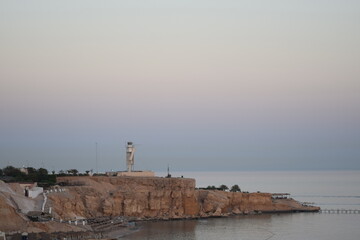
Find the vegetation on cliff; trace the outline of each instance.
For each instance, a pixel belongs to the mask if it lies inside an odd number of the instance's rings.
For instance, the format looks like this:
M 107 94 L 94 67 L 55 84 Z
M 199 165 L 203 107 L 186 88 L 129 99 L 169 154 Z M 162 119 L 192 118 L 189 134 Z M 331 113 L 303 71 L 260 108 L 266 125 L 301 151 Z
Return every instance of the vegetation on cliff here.
M 76 169 L 70 169 L 66 171 L 60 170 L 57 174 L 53 170 L 50 174 L 47 169 L 43 168 L 36 169 L 32 167 L 17 168 L 13 166 L 8 166 L 0 170 L 0 180 L 7 182 L 37 182 L 39 186 L 48 187 L 56 184 L 57 177 L 62 176 L 88 176 L 90 171 L 86 171 L 86 173 L 81 173 Z
M 210 184 L 208 187 L 204 188 L 200 188 L 198 189 L 207 190 L 214 190 L 227 191 L 229 190 L 228 186 L 227 186 L 223 184 L 218 187 L 216 187 L 213 185 L 211 186 Z M 236 184 L 234 185 L 230 188 L 230 192 L 241 192 L 241 190 L 239 186 L 239 185 Z
M 45 186 L 54 185 L 56 182 L 56 176 L 53 174 L 49 174 L 47 169 L 43 168 L 36 169 L 31 167 L 20 169 L 16 168 L 12 166 L 8 166 L 2 169 L 1 168 L 0 174 L 1 180 L 5 181 L 6 182 L 37 182 L 39 186 Z

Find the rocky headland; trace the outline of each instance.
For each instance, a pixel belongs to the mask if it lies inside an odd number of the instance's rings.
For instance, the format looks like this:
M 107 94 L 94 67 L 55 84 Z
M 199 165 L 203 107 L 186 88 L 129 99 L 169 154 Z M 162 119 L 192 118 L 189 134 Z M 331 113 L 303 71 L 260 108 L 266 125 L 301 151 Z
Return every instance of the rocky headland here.
M 274 212 L 291 212 L 318 211 L 319 207 L 305 206 L 291 198 L 274 198 L 272 193 L 254 193 L 232 192 L 213 190 L 200 190 L 195 188 L 195 180 L 184 178 L 138 177 L 77 176 L 71 177 L 57 177 L 58 187 L 64 191 L 52 191 L 47 194 L 46 211 L 51 211 L 51 216 L 54 221 L 42 222 L 32 222 L 26 215 L 29 211 L 34 210 L 44 200 L 42 195 L 35 200 L 24 197 L 16 185 L 11 185 L 1 182 L 0 187 L 0 231 L 8 232 L 25 231 L 31 232 L 88 231 L 94 230 L 91 226 L 69 224 L 69 221 L 77 221 L 102 218 L 114 219 L 120 217 L 129 220 L 162 220 L 227 216 L 237 214 L 267 213 Z

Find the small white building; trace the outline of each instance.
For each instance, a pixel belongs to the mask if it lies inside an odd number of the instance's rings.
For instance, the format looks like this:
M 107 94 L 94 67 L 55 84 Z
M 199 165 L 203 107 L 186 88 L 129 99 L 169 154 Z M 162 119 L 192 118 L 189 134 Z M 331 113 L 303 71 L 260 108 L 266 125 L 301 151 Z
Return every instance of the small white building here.
M 28 189 L 28 197 L 32 198 L 36 198 L 38 196 L 43 193 L 43 188 L 41 187 L 32 187 L 34 188 Z
M 22 187 L 24 191 L 24 193 L 26 197 L 35 198 L 41 194 L 43 193 L 43 188 L 37 186 L 37 183 L 20 183 L 20 187 Z

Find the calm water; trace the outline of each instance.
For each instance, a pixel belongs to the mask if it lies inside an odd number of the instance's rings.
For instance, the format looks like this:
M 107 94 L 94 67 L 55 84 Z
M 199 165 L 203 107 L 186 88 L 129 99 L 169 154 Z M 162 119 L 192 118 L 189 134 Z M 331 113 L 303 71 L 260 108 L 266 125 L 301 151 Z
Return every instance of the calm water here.
M 138 224 L 140 230 L 122 239 L 154 239 L 159 240 L 172 239 L 177 240 L 194 239 L 198 240 L 207 239 L 239 239 L 246 240 L 265 239 L 277 240 L 284 239 L 311 239 L 356 240 L 360 239 L 360 214 L 340 214 L 299 213 L 295 214 L 280 214 L 252 216 L 241 216 L 201 220 L 194 220 L 144 223 Z M 217 186 L 224 184 L 230 187 L 235 184 L 239 185 L 243 191 L 256 192 L 288 192 L 296 199 L 301 201 L 312 202 L 324 209 L 360 209 L 360 171 L 329 171 L 325 172 L 182 172 L 176 173 L 172 175 L 196 178 L 198 187 L 205 187 L 209 185 Z M 159 177 L 166 173 L 158 173 Z

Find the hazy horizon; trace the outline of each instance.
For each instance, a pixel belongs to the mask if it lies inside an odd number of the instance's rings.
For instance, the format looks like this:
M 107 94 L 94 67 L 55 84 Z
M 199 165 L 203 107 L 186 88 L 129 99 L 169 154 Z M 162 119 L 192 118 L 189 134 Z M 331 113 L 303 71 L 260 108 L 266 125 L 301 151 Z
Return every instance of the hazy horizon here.
M 214 1 L 210 0 L 180 1 L 47 1 L 0 1 L 0 167 L 25 165 L 57 170 L 75 168 L 83 171 L 96 168 L 96 141 L 98 145 L 98 171 L 125 170 L 125 141 L 133 141 L 137 148 L 135 155 L 135 170 L 166 171 L 168 164 L 173 171 L 320 170 L 360 170 L 360 1 L 322 1 L 284 1 Z

